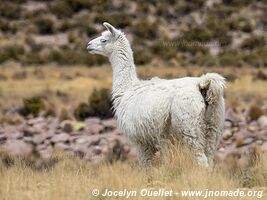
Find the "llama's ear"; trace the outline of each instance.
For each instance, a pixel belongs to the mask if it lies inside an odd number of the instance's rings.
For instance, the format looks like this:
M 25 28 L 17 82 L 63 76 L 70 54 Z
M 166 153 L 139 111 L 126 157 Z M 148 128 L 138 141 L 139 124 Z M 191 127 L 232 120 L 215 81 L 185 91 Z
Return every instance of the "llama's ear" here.
M 117 30 L 116 28 L 115 28 L 110 24 L 106 22 L 103 23 L 103 24 L 106 28 L 106 29 L 112 33 L 114 36 L 116 34 Z

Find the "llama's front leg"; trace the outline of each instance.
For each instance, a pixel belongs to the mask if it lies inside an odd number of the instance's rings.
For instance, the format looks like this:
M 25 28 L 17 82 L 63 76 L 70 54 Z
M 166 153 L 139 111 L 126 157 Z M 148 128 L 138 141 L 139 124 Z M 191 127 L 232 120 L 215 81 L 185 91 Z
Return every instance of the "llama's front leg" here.
M 152 146 L 148 145 L 141 144 L 143 145 L 137 145 L 138 153 L 138 158 L 140 166 L 145 169 L 147 178 L 147 180 L 149 183 L 153 182 L 152 174 L 151 167 L 152 169 L 153 159 L 156 152 L 156 148 Z
M 153 159 L 156 152 L 157 151 L 156 148 L 150 145 L 146 145 L 142 144 L 143 145 L 138 145 L 137 148 L 138 152 L 138 156 L 139 164 L 144 168 L 148 168 L 152 167 Z

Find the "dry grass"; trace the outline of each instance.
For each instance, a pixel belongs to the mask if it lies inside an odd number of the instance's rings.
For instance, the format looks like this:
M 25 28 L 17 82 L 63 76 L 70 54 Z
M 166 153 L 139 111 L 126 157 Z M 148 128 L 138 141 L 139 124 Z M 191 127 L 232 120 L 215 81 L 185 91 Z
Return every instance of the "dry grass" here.
M 172 152 L 172 156 L 168 157 L 165 164 L 160 164 L 152 169 L 153 182 L 147 183 L 147 175 L 144 170 L 140 169 L 135 162 L 117 162 L 113 164 L 89 165 L 77 159 L 68 157 L 62 154 L 55 155 L 59 161 L 55 166 L 39 171 L 34 169 L 17 158 L 13 166 L 7 167 L 0 163 L 0 199 L 17 200 L 58 200 L 62 199 L 66 200 L 93 199 L 118 199 L 114 197 L 104 197 L 102 196 L 94 197 L 91 193 L 94 188 L 98 189 L 101 194 L 107 189 L 112 190 L 124 190 L 124 189 L 137 191 L 137 196 L 131 199 L 166 199 L 166 197 L 140 197 L 139 192 L 145 188 L 152 190 L 163 188 L 177 192 L 184 190 L 235 190 L 238 188 L 243 188 L 242 173 L 238 173 L 230 176 L 229 170 L 219 167 L 215 168 L 212 172 L 194 165 L 187 151 L 183 151 L 181 148 L 177 148 Z M 265 195 L 262 199 L 266 198 L 267 176 L 267 156 L 258 163 L 250 169 L 254 172 L 246 175 L 254 180 L 251 190 L 260 191 L 264 191 Z M 186 197 L 182 197 L 178 194 L 167 199 L 203 199 L 203 197 L 194 198 Z M 225 197 L 209 197 L 206 199 L 229 199 Z M 249 197 L 241 199 L 257 199 L 257 197 Z M 239 199 L 238 197 L 230 199 Z
M 81 66 L 65 67 L 50 66 L 34 67 L 22 67 L 11 64 L 12 65 L 1 66 L 1 75 L 7 76 L 8 80 L 0 80 L 0 105 L 1 109 L 13 107 L 21 104 L 23 98 L 30 97 L 36 95 L 45 95 L 55 107 L 61 107 L 56 105 L 58 105 L 75 106 L 82 101 L 86 101 L 91 92 L 96 88 L 111 88 L 112 82 L 112 74 L 110 66 L 96 67 L 89 68 Z M 227 102 L 231 102 L 236 100 L 240 97 L 248 99 L 250 98 L 263 99 L 267 100 L 267 94 L 266 81 L 256 80 L 257 81 L 252 80 L 252 75 L 258 70 L 251 68 L 244 68 L 240 69 L 232 68 L 203 68 L 189 67 L 185 68 L 177 67 L 163 67 L 165 63 L 156 63 L 149 66 L 138 67 L 138 73 L 141 78 L 148 79 L 154 76 L 165 78 L 172 78 L 188 76 L 198 76 L 208 71 L 218 72 L 226 76 L 235 76 L 237 79 L 233 82 L 228 82 L 227 87 Z M 14 79 L 14 75 L 20 73 L 26 73 L 26 78 Z M 57 95 L 57 93 L 62 93 L 69 97 L 64 99 L 64 103 Z M 267 69 L 265 69 L 265 73 L 267 73 Z M 39 77 L 41 73 L 42 78 Z

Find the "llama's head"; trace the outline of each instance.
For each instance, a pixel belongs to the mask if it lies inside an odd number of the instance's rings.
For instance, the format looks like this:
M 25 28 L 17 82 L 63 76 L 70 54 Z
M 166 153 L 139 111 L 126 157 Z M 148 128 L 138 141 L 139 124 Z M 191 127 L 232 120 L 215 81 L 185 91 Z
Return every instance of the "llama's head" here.
M 117 41 L 119 37 L 122 33 L 120 30 L 118 30 L 115 28 L 110 24 L 106 22 L 103 23 L 107 30 L 103 32 L 102 32 L 101 36 L 98 37 L 88 42 L 87 47 L 88 52 L 92 54 L 100 54 L 106 56 L 110 56 L 114 50 L 115 49 L 117 49 L 118 41 Z

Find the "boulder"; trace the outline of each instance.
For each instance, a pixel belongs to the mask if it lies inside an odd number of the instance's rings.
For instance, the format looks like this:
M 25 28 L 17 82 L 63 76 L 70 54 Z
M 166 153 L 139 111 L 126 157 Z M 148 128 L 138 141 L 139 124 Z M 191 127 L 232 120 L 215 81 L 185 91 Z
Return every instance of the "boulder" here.
M 7 138 L 7 136 L 3 134 L 0 134 L 0 145 L 4 144 L 6 142 Z
M 33 125 L 41 123 L 45 124 L 45 118 L 41 117 L 36 117 L 38 118 L 29 119 L 27 122 L 28 125 L 33 126 Z
M 63 131 L 67 133 L 71 133 L 73 130 L 73 122 L 69 120 L 65 120 L 60 123 L 60 127 L 62 130 Z
M 68 144 L 60 142 L 59 142 L 54 145 L 54 149 L 59 150 L 69 150 L 70 148 L 70 146 Z
M 33 151 L 33 147 L 32 145 L 25 142 L 21 140 L 11 139 L 9 140 L 7 140 L 5 144 L 2 147 L 3 151 L 8 153 L 12 155 L 19 156 L 29 156 L 31 155 Z
M 52 142 L 56 143 L 60 142 L 64 142 L 68 141 L 70 136 L 66 133 L 62 133 L 54 135 L 51 139 Z
M 104 131 L 104 126 L 100 124 L 91 124 L 87 129 L 90 134 L 98 134 L 102 133 L 103 129 Z
M 115 129 L 117 126 L 117 120 L 113 118 L 105 120 L 102 120 L 102 124 L 103 124 L 105 128 L 110 128 Z
M 267 116 L 261 115 L 263 116 L 259 117 L 257 121 L 261 129 L 267 129 Z
M 261 146 L 261 148 L 263 152 L 267 152 L 267 142 L 264 142 Z
M 96 117 L 91 117 L 89 118 L 88 118 L 84 121 L 86 125 L 91 126 L 89 125 L 96 124 L 100 124 L 101 122 L 100 118 Z
M 32 140 L 34 144 L 38 144 L 43 143 L 46 138 L 46 137 L 45 133 L 39 133 L 41 134 L 36 134 L 34 135 Z
M 230 136 L 231 138 L 233 134 L 231 130 L 229 129 L 225 129 L 223 133 L 223 136 L 222 136 L 224 140 L 226 140 L 230 138 Z

